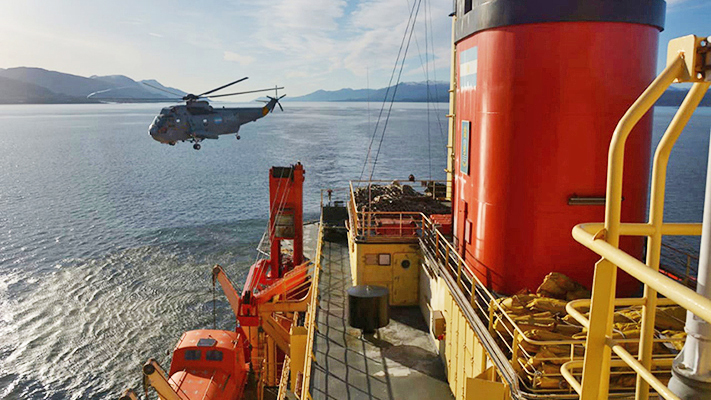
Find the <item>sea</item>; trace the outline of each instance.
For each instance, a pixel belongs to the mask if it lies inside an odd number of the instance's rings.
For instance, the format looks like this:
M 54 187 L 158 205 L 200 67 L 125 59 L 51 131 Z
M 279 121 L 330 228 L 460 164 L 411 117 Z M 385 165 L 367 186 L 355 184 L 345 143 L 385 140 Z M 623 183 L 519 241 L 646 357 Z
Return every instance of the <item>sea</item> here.
M 153 142 L 146 129 L 162 105 L 152 104 L 38 105 L 0 105 L 0 399 L 115 399 L 125 387 L 141 391 L 141 365 L 151 356 L 168 368 L 172 346 L 185 330 L 210 327 L 234 329 L 235 320 L 219 288 L 215 294 L 209 273 L 213 264 L 221 264 L 239 287 L 257 254 L 256 249 L 268 222 L 268 168 L 302 162 L 306 171 L 304 203 L 306 221 L 317 220 L 322 188 L 346 188 L 349 180 L 370 177 L 370 165 L 364 168 L 364 159 L 377 160 L 372 179 L 406 179 L 411 173 L 418 179 L 444 179 L 447 132 L 447 104 L 395 103 L 386 121 L 380 105 L 361 103 L 284 103 L 284 110 L 243 126 L 238 141 L 231 135 L 203 142 L 200 152 L 183 142 L 173 147 Z M 675 221 L 701 221 L 711 113 L 708 107 L 696 113 L 672 153 L 667 188 L 667 217 Z M 676 109 L 661 106 L 654 110 L 654 143 L 658 141 Z M 680 240 L 676 245 L 690 253 L 698 253 L 697 242 Z

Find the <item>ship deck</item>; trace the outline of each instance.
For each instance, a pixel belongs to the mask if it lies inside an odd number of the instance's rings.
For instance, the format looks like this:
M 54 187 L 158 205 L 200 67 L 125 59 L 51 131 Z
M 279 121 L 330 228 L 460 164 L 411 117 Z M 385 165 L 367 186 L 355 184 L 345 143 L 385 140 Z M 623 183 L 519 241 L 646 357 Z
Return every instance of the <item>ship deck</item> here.
M 446 379 L 444 366 L 428 334 L 427 326 L 418 307 L 391 307 L 390 324 L 373 335 L 361 335 L 360 330 L 348 326 L 346 289 L 352 285 L 347 244 L 323 242 L 322 272 L 319 286 L 320 296 L 320 306 L 317 318 L 317 328 L 314 346 L 315 358 L 312 371 L 311 392 L 313 399 L 336 399 L 340 400 L 367 399 L 444 399 L 453 398 Z

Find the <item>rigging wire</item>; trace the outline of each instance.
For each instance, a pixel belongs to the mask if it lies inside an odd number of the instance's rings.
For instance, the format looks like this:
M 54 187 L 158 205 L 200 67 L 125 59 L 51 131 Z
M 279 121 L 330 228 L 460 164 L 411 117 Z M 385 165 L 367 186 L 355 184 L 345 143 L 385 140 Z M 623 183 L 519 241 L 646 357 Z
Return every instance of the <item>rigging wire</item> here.
M 392 87 L 392 83 L 403 48 L 411 22 L 415 13 L 414 3 L 410 12 L 405 31 L 402 38 L 396 59 L 390 78 L 377 120 L 371 138 L 366 156 L 359 179 L 361 181 L 365 172 L 365 169 L 371 153 L 373 143 L 377 135 L 379 125 L 389 93 Z M 395 91 L 398 89 L 395 86 Z M 409 40 L 408 45 L 409 47 Z
M 379 143 L 373 163 L 369 179 L 369 181 L 372 179 L 375 169 L 380 151 L 382 149 L 382 145 L 390 115 L 392 110 L 403 69 L 410 42 L 414 31 L 414 27 L 420 7 L 422 0 L 417 0 L 416 2 L 417 6 L 415 11 L 412 25 L 410 31 L 398 74 L 397 83 L 394 90 L 393 96 L 392 96 Z M 414 9 L 414 3 L 413 6 Z
M 431 8 L 431 2 L 425 1 L 425 59 L 423 60 L 421 48 L 417 36 L 415 36 L 415 42 L 420 62 L 426 82 L 426 92 L 428 112 L 428 139 L 429 179 L 432 180 L 431 131 L 430 113 L 434 112 L 435 114 L 440 135 L 440 141 L 442 146 L 446 149 L 447 141 L 442 126 L 442 122 L 440 116 L 441 111 L 438 106 L 439 93 L 437 89 L 436 64 L 436 54 L 431 55 L 433 80 L 429 80 L 430 60 L 429 49 L 435 50 L 433 35 L 433 28 Z M 434 82 L 434 90 L 432 88 L 431 82 Z M 434 98 L 432 93 L 434 91 Z
M 437 101 L 440 98 L 437 84 L 438 82 L 436 73 L 437 69 L 436 64 L 436 55 L 432 53 L 432 69 L 433 79 L 427 82 L 434 82 L 433 90 L 430 90 L 430 85 L 427 86 L 428 93 L 427 97 L 428 101 L 433 107 L 437 121 L 437 125 L 440 133 L 440 139 L 442 143 L 442 146 L 446 147 L 447 143 L 442 123 L 441 116 L 442 112 Z M 434 43 L 434 39 L 431 7 L 431 3 L 426 0 L 425 5 L 427 14 L 425 18 L 429 23 L 429 36 L 426 32 L 425 41 L 429 40 L 430 46 L 433 52 L 435 48 Z M 418 50 L 418 54 L 423 71 L 423 73 L 428 77 L 429 72 L 425 70 L 425 66 L 429 67 L 429 57 L 426 64 L 424 60 L 423 60 L 418 38 L 415 35 L 415 43 Z M 430 97 L 432 96 L 432 91 L 434 91 L 434 98 Z M 426 54 L 430 54 L 428 50 Z
M 428 166 L 429 180 L 432 180 L 432 157 L 431 150 L 432 150 L 430 130 L 430 112 L 431 114 L 430 105 L 431 97 L 430 90 L 429 67 L 429 58 L 428 27 L 428 15 L 427 0 L 425 0 L 424 15 L 425 41 L 425 69 L 426 85 L 427 107 L 427 129 L 428 151 Z M 431 26 L 429 26 L 430 30 Z
M 435 113 L 440 133 L 440 137 L 442 141 L 442 145 L 446 147 L 447 143 L 442 125 L 442 122 L 440 116 L 440 111 L 438 107 L 438 103 L 435 101 L 433 105 L 436 111 Z M 436 73 L 437 69 L 436 64 L 436 58 L 433 53 L 432 62 L 433 79 L 435 83 L 434 88 L 435 96 L 435 100 L 439 99 L 439 95 L 437 87 L 437 77 Z M 431 47 L 434 52 L 434 35 L 431 31 L 432 31 L 432 21 L 431 2 L 427 2 L 425 7 L 429 7 L 429 11 L 428 15 L 430 23 L 430 35 L 429 38 L 431 43 Z

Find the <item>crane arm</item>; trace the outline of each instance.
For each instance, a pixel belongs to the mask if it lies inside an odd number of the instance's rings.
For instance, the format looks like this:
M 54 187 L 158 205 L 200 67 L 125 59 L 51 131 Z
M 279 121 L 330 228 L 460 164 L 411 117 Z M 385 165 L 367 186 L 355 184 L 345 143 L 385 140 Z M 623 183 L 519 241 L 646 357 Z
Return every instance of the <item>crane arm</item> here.
M 214 265 L 212 272 L 213 285 L 217 281 L 219 282 L 227 298 L 236 317 L 239 317 L 240 313 L 240 297 L 238 293 L 228 278 L 223 269 L 220 265 Z
M 184 400 L 173 388 L 170 384 L 164 370 L 160 366 L 154 359 L 149 359 L 143 367 L 143 371 L 144 375 L 147 380 L 149 385 L 153 387 L 159 395 L 161 400 Z

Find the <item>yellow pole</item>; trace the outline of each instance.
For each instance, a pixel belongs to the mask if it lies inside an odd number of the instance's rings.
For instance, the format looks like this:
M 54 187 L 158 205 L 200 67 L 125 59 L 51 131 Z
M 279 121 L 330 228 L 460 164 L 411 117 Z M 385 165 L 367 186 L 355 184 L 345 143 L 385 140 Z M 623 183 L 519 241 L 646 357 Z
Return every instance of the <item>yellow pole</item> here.
M 456 127 L 456 57 L 455 30 L 457 18 L 455 14 L 452 18 L 452 30 L 450 66 L 450 82 L 449 97 L 448 130 L 447 159 L 447 164 L 446 199 L 452 200 L 454 185 L 454 161 L 455 157 L 454 152 L 454 146 Z
M 581 400 L 606 399 L 609 391 L 609 382 L 611 350 L 605 343 L 606 337 L 612 334 L 612 317 L 614 313 L 614 302 L 616 282 L 616 266 L 603 258 L 596 264 L 593 283 L 593 294 L 590 313 L 591 328 L 588 333 L 584 362 Z M 676 57 L 650 85 L 623 116 L 614 131 L 608 156 L 607 188 L 606 195 L 605 226 L 606 234 L 605 241 L 615 248 L 619 247 L 619 242 L 623 168 L 625 144 L 628 136 L 636 124 L 654 104 L 684 68 L 682 57 Z
M 655 271 L 659 271 L 659 267 L 662 239 L 662 229 L 664 210 L 665 188 L 667 167 L 670 154 L 677 140 L 709 87 L 709 83 L 695 83 L 685 98 L 671 122 L 657 147 L 653 161 L 649 224 L 655 228 L 653 233 L 648 239 L 646 264 Z M 647 301 L 643 308 L 643 313 L 639 351 L 639 360 L 644 367 L 650 369 L 652 357 L 657 296 L 657 292 L 645 284 L 644 295 Z M 647 400 L 649 395 L 649 384 L 638 375 L 636 387 L 636 400 Z

